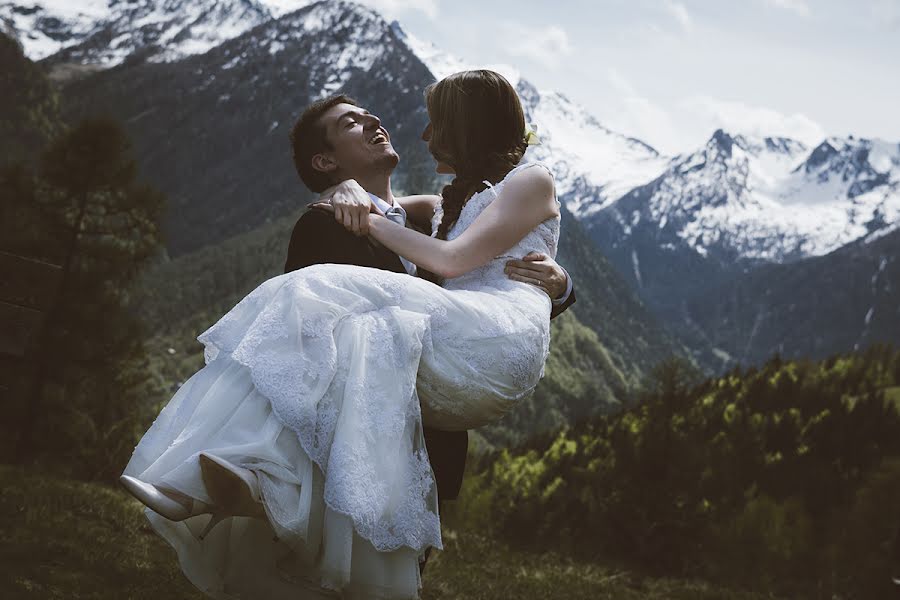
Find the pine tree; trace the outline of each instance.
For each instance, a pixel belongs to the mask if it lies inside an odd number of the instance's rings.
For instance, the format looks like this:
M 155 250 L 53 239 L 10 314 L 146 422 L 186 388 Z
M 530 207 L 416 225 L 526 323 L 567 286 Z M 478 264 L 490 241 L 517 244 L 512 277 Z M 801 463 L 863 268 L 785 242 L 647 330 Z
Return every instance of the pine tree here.
M 31 158 L 55 135 L 60 132 L 62 127 L 58 114 L 58 99 L 44 73 L 42 68 L 26 58 L 21 47 L 16 40 L 0 32 L 0 88 L 3 92 L 0 96 L 0 167 Z
M 135 392 L 142 386 L 135 374 L 144 358 L 143 334 L 132 308 L 130 290 L 135 277 L 160 245 L 159 221 L 165 200 L 160 193 L 136 181 L 136 167 L 126 134 L 116 122 L 104 118 L 86 119 L 53 141 L 41 157 L 39 175 L 32 180 L 30 197 L 44 219 L 43 235 L 33 240 L 33 253 L 50 248 L 62 266 L 61 286 L 46 316 L 39 344 L 38 374 L 29 399 L 17 454 L 23 461 L 45 455 L 69 457 L 79 476 L 111 478 L 124 464 L 114 463 L 127 457 L 137 414 Z

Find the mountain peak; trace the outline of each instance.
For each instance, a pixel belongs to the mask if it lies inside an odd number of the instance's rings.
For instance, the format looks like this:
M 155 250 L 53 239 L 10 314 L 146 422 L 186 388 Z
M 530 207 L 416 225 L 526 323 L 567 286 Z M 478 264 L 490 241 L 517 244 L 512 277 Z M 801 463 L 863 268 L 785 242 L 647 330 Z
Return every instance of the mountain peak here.
M 774 137 L 766 136 L 763 141 L 767 150 L 773 152 L 788 154 L 792 154 L 798 151 L 805 149 L 806 147 L 803 143 L 791 138 L 783 137 Z
M 389 26 L 396 36 L 398 40 L 402 41 L 405 43 L 408 37 L 405 31 L 397 20 L 391 21 Z
M 824 140 L 811 152 L 805 164 L 805 169 L 807 173 L 812 171 L 828 161 L 834 156 L 837 155 L 837 150 L 828 140 Z
M 707 146 L 711 150 L 716 151 L 726 158 L 730 158 L 732 155 L 732 151 L 735 141 L 733 137 L 720 128 L 713 133 Z

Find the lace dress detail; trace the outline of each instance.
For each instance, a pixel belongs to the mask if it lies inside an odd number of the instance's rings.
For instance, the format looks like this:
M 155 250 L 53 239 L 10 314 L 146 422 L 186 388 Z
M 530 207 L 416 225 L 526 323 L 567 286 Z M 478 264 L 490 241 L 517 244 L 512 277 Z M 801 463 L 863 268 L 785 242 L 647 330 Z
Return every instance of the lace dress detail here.
M 473 292 L 473 300 L 497 305 L 490 318 L 473 324 L 482 336 L 457 336 L 453 328 L 437 326 L 432 329 L 438 343 L 470 357 L 470 362 L 483 372 L 488 373 L 497 368 L 495 363 L 499 357 L 516 383 L 530 393 L 544 374 L 543 366 L 549 352 L 549 311 L 551 305 L 546 293 L 531 285 L 509 279 L 504 271 L 506 260 L 521 258 L 532 251 L 544 253 L 556 259 L 560 229 L 560 216 L 545 220 L 507 251 L 481 266 L 458 277 L 445 279 L 443 289 Z M 453 386 L 448 387 L 438 374 L 419 372 L 419 389 L 428 388 L 428 404 L 423 406 L 423 411 L 444 428 L 457 428 L 454 420 L 433 413 L 441 412 L 463 417 L 469 406 L 459 401 L 461 397 L 478 395 L 478 384 L 461 373 L 451 374 Z M 496 186 L 485 180 L 488 187 L 469 198 L 447 236 L 448 241 L 454 239 L 470 226 L 490 203 L 499 196 L 506 181 L 517 171 L 534 166 L 550 171 L 543 163 L 532 162 L 516 166 Z M 442 205 L 437 206 L 432 224 L 432 236 L 436 235 L 443 213 Z M 522 335 L 523 318 L 530 322 L 539 336 Z M 484 343 L 485 338 L 502 340 L 498 345 Z
M 284 578 L 289 573 L 317 587 L 366 598 L 416 598 L 420 584 L 416 559 L 429 547 L 442 548 L 436 489 L 422 434 L 423 423 L 443 429 L 469 429 L 497 420 L 535 389 L 549 352 L 550 299 L 538 287 L 509 279 L 503 271 L 505 261 L 537 250 L 555 258 L 559 233 L 559 216 L 542 222 L 508 251 L 469 273 L 445 281 L 443 287 L 408 275 L 343 264 L 315 265 L 264 281 L 197 339 L 204 345 L 205 366 L 178 390 L 138 445 L 125 473 L 209 501 L 198 473 L 197 453 L 217 448 L 222 456 L 257 471 L 269 520 L 279 539 L 264 544 Z M 146 509 L 153 525 L 178 551 L 183 569 L 200 588 L 215 591 L 230 581 L 232 597 L 252 597 L 233 588 L 250 576 L 228 559 L 218 571 L 209 566 L 208 554 L 233 552 L 237 542 L 226 535 L 217 551 L 196 545 L 196 534 L 206 517 L 194 517 L 175 525 Z M 508 177 L 533 163 L 517 166 L 502 181 L 472 196 L 447 235 L 453 240 L 498 196 Z M 262 525 L 234 516 L 248 532 Z M 431 226 L 435 233 L 443 211 L 437 210 Z M 257 548 L 253 562 L 269 555 Z M 213 533 L 203 544 L 216 544 Z

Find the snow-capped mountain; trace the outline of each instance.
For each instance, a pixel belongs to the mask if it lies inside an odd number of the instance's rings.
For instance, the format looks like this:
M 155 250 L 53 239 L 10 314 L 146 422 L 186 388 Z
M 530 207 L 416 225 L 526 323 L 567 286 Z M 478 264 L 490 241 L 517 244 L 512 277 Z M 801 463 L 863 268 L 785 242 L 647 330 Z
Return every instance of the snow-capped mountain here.
M 741 352 L 710 329 L 695 308 L 705 303 L 714 308 L 715 300 L 730 285 L 737 285 L 751 265 L 783 262 L 822 255 L 860 238 L 872 240 L 900 226 L 900 196 L 898 170 L 900 147 L 879 141 L 831 138 L 813 150 L 793 139 L 729 134 L 719 130 L 697 151 L 673 157 L 663 156 L 647 144 L 605 128 L 593 115 L 557 91 L 538 90 L 515 69 L 505 65 L 471 65 L 405 32 L 395 23 L 399 36 L 439 79 L 465 68 L 491 68 L 504 74 L 517 88 L 529 121 L 536 125 L 543 144 L 529 149 L 528 158 L 545 161 L 553 169 L 559 197 L 579 220 L 588 226 L 594 241 L 650 307 L 689 344 L 702 364 L 725 368 L 736 360 L 758 360 L 772 352 L 771 339 L 761 335 Z M 815 343 L 803 337 L 792 346 L 779 346 L 786 351 L 814 348 Z M 835 339 L 858 334 L 852 328 L 835 334 Z M 840 343 L 817 348 L 840 349 Z
M 63 91 L 71 117 L 102 113 L 127 122 L 142 169 L 169 198 L 169 212 L 165 222 L 171 256 L 178 255 L 250 230 L 313 199 L 300 184 L 292 162 L 288 134 L 303 107 L 337 89 L 364 100 L 368 108 L 381 117 L 405 160 L 395 172 L 395 187 L 405 189 L 411 176 L 435 171 L 419 137 L 427 121 L 420 91 L 432 80 L 429 72 L 394 35 L 390 27 L 376 12 L 348 1 L 318 2 L 262 24 L 203 53 L 178 60 L 149 63 L 135 60 L 72 82 Z M 216 227 L 203 227 L 213 221 Z
M 119 64 L 135 52 L 141 52 L 148 60 L 167 61 L 204 52 L 272 18 L 273 14 L 266 5 L 256 0 L 206 0 L 201 2 L 189 0 L 38 0 L 34 2 L 5 2 L 0 5 L 0 17 L 6 29 L 21 42 L 26 53 L 33 61 L 55 55 L 61 61 L 111 66 Z M 305 3 L 299 0 L 295 6 L 300 7 Z
M 699 151 L 673 158 L 664 172 L 652 184 L 632 190 L 594 220 L 616 220 L 625 239 L 639 224 L 668 231 L 703 257 L 712 252 L 741 259 L 779 263 L 805 257 L 822 255 L 855 240 L 895 226 L 900 220 L 900 144 L 890 144 L 878 140 L 830 138 L 811 151 L 799 142 L 784 138 L 756 138 L 717 131 Z
M 529 158 L 546 162 L 556 174 L 558 195 L 572 213 L 592 226 L 608 218 L 621 222 L 621 235 L 627 237 L 632 226 L 641 221 L 663 228 L 677 227 L 678 238 L 703 256 L 713 246 L 733 251 L 737 257 L 777 262 L 821 254 L 896 223 L 900 214 L 898 147 L 881 141 L 829 138 L 811 152 L 799 142 L 782 138 L 759 139 L 717 131 L 702 149 L 675 158 L 663 156 L 646 143 L 608 129 L 587 110 L 557 91 L 538 89 L 509 65 L 471 65 L 408 33 L 395 21 L 390 26 L 394 33 L 428 68 L 437 79 L 466 68 L 481 66 L 501 71 L 518 89 L 529 121 L 535 125 L 543 143 L 529 150 Z M 166 62 L 206 51 L 260 24 L 310 4 L 309 0 L 36 0 L 32 3 L 8 2 L 0 3 L 0 20 L 17 35 L 30 59 L 41 59 L 55 53 L 54 60 L 115 65 L 136 52 L 154 62 Z M 362 53 L 335 45 L 320 50 L 335 52 L 330 78 L 321 93 L 338 90 L 347 77 L 339 72 L 371 64 L 372 49 Z M 629 195 L 647 199 L 644 205 L 633 208 Z M 324 22 L 308 24 L 311 28 L 328 26 Z
M 22 44 L 26 56 L 33 60 L 40 60 L 68 46 L 80 42 L 109 16 L 108 0 L 84 0 L 77 2 L 66 0 L 43 0 L 36 2 L 0 2 L 0 23 L 7 34 L 16 39 Z
M 542 144 L 529 149 L 527 159 L 544 161 L 554 172 L 558 196 L 577 217 L 583 218 L 605 208 L 631 189 L 654 179 L 665 167 L 667 159 L 646 143 L 608 129 L 584 108 L 557 91 L 539 90 L 511 66 L 502 64 L 470 64 L 405 31 L 395 21 L 393 26 L 401 38 L 438 80 L 463 69 L 488 68 L 501 73 L 515 86 L 523 104 L 527 119 L 536 129 Z
M 703 363 L 727 365 L 733 360 L 756 359 L 775 350 L 765 344 L 773 338 L 746 336 L 754 327 L 742 331 L 747 348 L 737 352 L 733 343 L 721 344 L 722 337 L 705 317 L 731 289 L 751 290 L 741 284 L 762 267 L 784 265 L 824 256 L 853 242 L 866 244 L 900 227 L 900 146 L 875 140 L 830 138 L 811 151 L 799 142 L 784 138 L 760 138 L 717 131 L 699 151 L 674 157 L 663 172 L 649 184 L 635 188 L 604 209 L 583 219 L 596 243 L 639 292 L 641 298 L 695 350 Z M 764 317 L 782 309 L 771 297 L 760 293 L 752 303 L 749 293 L 743 292 L 744 310 L 760 318 L 759 327 L 767 322 Z M 832 293 L 826 280 L 806 279 L 802 285 L 821 294 Z M 792 279 L 787 278 L 780 300 L 787 296 Z M 806 339 L 784 348 L 808 348 Z M 813 310 L 801 302 L 799 310 Z
M 812 152 L 799 141 L 785 138 L 759 138 L 716 131 L 706 145 L 695 152 L 673 157 L 662 156 L 647 143 L 607 129 L 583 107 L 554 90 L 538 90 L 509 65 L 471 65 L 401 30 L 395 22 L 401 37 L 438 79 L 467 68 L 492 68 L 504 74 L 517 88 L 530 122 L 536 125 L 543 145 L 529 149 L 529 158 L 548 163 L 555 173 L 558 195 L 578 218 L 589 224 L 610 218 L 620 223 L 620 237 L 628 237 L 633 226 L 643 221 L 659 228 L 676 227 L 678 237 L 703 257 L 711 246 L 721 246 L 736 257 L 775 262 L 823 254 L 863 236 L 873 235 L 900 222 L 900 195 L 898 191 L 900 151 L 898 146 L 875 140 L 829 138 Z M 629 193 L 643 200 L 636 206 L 625 198 Z
M 842 233 L 842 239 L 857 239 L 863 235 L 868 242 L 880 237 L 900 226 L 900 143 L 890 143 L 877 139 L 873 140 L 850 137 L 846 138 L 830 137 L 816 147 L 805 162 L 796 169 L 784 190 L 784 197 L 816 205 L 824 202 L 845 204 L 852 203 L 852 208 L 847 208 L 848 226 Z

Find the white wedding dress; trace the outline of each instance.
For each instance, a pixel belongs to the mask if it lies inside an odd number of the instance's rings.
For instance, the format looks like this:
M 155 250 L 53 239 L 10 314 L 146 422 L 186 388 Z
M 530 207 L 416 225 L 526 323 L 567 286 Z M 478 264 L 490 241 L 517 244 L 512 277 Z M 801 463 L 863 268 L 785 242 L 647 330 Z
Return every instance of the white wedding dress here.
M 427 547 L 442 548 L 436 489 L 424 444 L 422 424 L 442 429 L 469 429 L 495 421 L 533 391 L 542 375 L 549 348 L 550 299 L 539 287 L 509 279 L 504 272 L 505 261 L 536 251 L 555 257 L 559 234 L 559 216 L 543 221 L 507 252 L 473 271 L 445 281 L 443 287 L 409 275 L 350 265 L 318 264 L 264 281 L 197 339 L 204 344 L 206 365 L 179 388 L 138 444 L 124 474 L 210 502 L 200 472 L 198 453 L 205 451 L 255 471 L 269 522 L 249 517 L 229 517 L 214 527 L 202 541 L 197 537 L 211 517 L 203 514 L 174 523 L 148 508 L 144 512 L 155 530 L 176 549 L 182 570 L 195 585 L 212 598 L 297 599 L 324 597 L 367 598 L 417 598 L 421 585 L 418 562 Z M 452 240 L 473 223 L 514 172 L 537 163 L 516 166 L 502 181 L 470 197 L 447 237 Z M 439 207 L 432 224 L 435 232 L 441 216 Z

